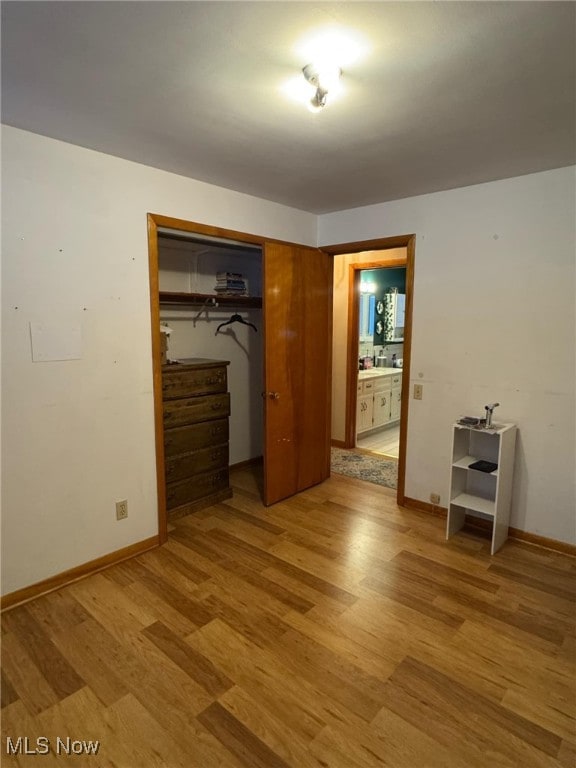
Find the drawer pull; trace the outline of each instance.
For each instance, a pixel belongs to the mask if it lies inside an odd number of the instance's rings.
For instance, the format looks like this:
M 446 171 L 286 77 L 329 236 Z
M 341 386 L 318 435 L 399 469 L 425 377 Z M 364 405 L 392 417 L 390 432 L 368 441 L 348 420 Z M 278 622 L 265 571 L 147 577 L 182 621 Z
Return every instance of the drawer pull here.
M 224 431 L 223 427 L 219 426 L 221 427 L 214 427 L 210 430 L 210 434 L 214 436 L 219 434 L 223 432 Z
M 223 408 L 223 403 L 214 403 L 211 405 L 211 409 L 215 411 Z

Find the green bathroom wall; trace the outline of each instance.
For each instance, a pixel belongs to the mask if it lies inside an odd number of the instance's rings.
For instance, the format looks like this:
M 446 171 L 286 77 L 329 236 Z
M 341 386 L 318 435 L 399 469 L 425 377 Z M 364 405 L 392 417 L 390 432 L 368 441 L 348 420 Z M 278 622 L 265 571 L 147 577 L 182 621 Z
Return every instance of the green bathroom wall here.
M 398 288 L 398 293 L 405 293 L 406 277 L 406 270 L 404 266 L 400 268 L 384 268 L 369 270 L 362 270 L 361 275 L 362 282 L 372 282 L 377 285 L 376 298 L 380 299 L 385 292 L 390 288 L 394 287 Z

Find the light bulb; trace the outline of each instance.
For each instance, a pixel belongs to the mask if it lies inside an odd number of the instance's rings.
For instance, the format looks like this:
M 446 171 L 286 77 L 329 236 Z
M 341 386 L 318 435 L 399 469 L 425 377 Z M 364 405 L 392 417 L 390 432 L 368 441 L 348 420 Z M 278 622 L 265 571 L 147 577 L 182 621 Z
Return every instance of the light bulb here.
M 341 68 L 334 64 L 322 64 L 317 67 L 317 75 L 318 87 L 325 91 L 334 91 L 337 87 L 339 83 L 341 75 Z
M 310 101 L 312 107 L 312 111 L 317 111 L 325 106 L 327 102 L 328 91 L 337 92 L 337 86 L 341 73 L 340 67 L 332 64 L 324 65 L 319 68 L 314 64 L 310 63 L 302 69 L 305 80 L 316 89 Z

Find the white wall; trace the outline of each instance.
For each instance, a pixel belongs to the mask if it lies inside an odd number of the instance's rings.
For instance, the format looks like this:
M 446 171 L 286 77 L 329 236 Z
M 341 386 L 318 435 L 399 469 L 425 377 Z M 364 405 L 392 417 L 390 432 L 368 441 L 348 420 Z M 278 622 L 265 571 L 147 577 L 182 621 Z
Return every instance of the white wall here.
M 412 233 L 417 234 L 415 274 L 411 377 L 425 386 L 422 402 L 410 399 L 406 485 L 406 496 L 428 502 L 431 491 L 441 493 L 444 506 L 448 497 L 450 432 L 452 422 L 461 414 L 482 415 L 485 403 L 500 401 L 495 420 L 511 421 L 519 425 L 514 484 L 512 526 L 558 540 L 575 542 L 575 531 L 575 170 L 567 168 L 320 216 L 319 244 L 333 244 Z
M 314 215 L 4 126 L 3 130 L 2 421 L 3 465 L 2 472 L 3 594 L 13 591 L 156 534 L 157 527 L 146 213 L 151 212 L 306 244 L 315 244 L 317 219 Z M 31 361 L 30 322 L 82 324 L 82 360 L 36 363 Z M 124 521 L 115 521 L 114 501 L 128 498 L 130 516 Z

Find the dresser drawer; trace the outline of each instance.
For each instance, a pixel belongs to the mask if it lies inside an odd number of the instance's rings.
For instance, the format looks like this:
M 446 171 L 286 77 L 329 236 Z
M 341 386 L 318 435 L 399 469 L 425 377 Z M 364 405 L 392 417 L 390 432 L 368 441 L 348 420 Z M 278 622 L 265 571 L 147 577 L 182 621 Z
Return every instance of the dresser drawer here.
M 165 477 L 167 483 L 173 482 L 179 480 L 212 470 L 228 467 L 229 459 L 229 449 L 227 444 L 207 448 L 183 454 L 166 459 L 165 464 Z
M 179 426 L 226 417 L 230 414 L 230 397 L 228 393 L 220 394 L 164 401 L 164 427 Z
M 167 484 L 166 491 L 166 501 L 167 509 L 171 510 L 190 502 L 204 497 L 217 491 L 225 489 L 229 487 L 229 477 L 228 468 L 197 475 L 189 479 Z
M 400 373 L 395 375 L 391 377 L 392 381 L 392 388 L 400 388 L 402 384 L 402 374 Z
M 179 370 L 177 366 L 173 366 L 170 370 L 163 372 L 162 385 L 163 399 L 179 398 L 198 395 L 225 392 L 227 388 L 227 371 L 225 366 L 196 370 Z
M 208 447 L 227 443 L 229 438 L 229 423 L 227 418 L 164 430 L 164 449 L 166 458 L 180 454 Z

